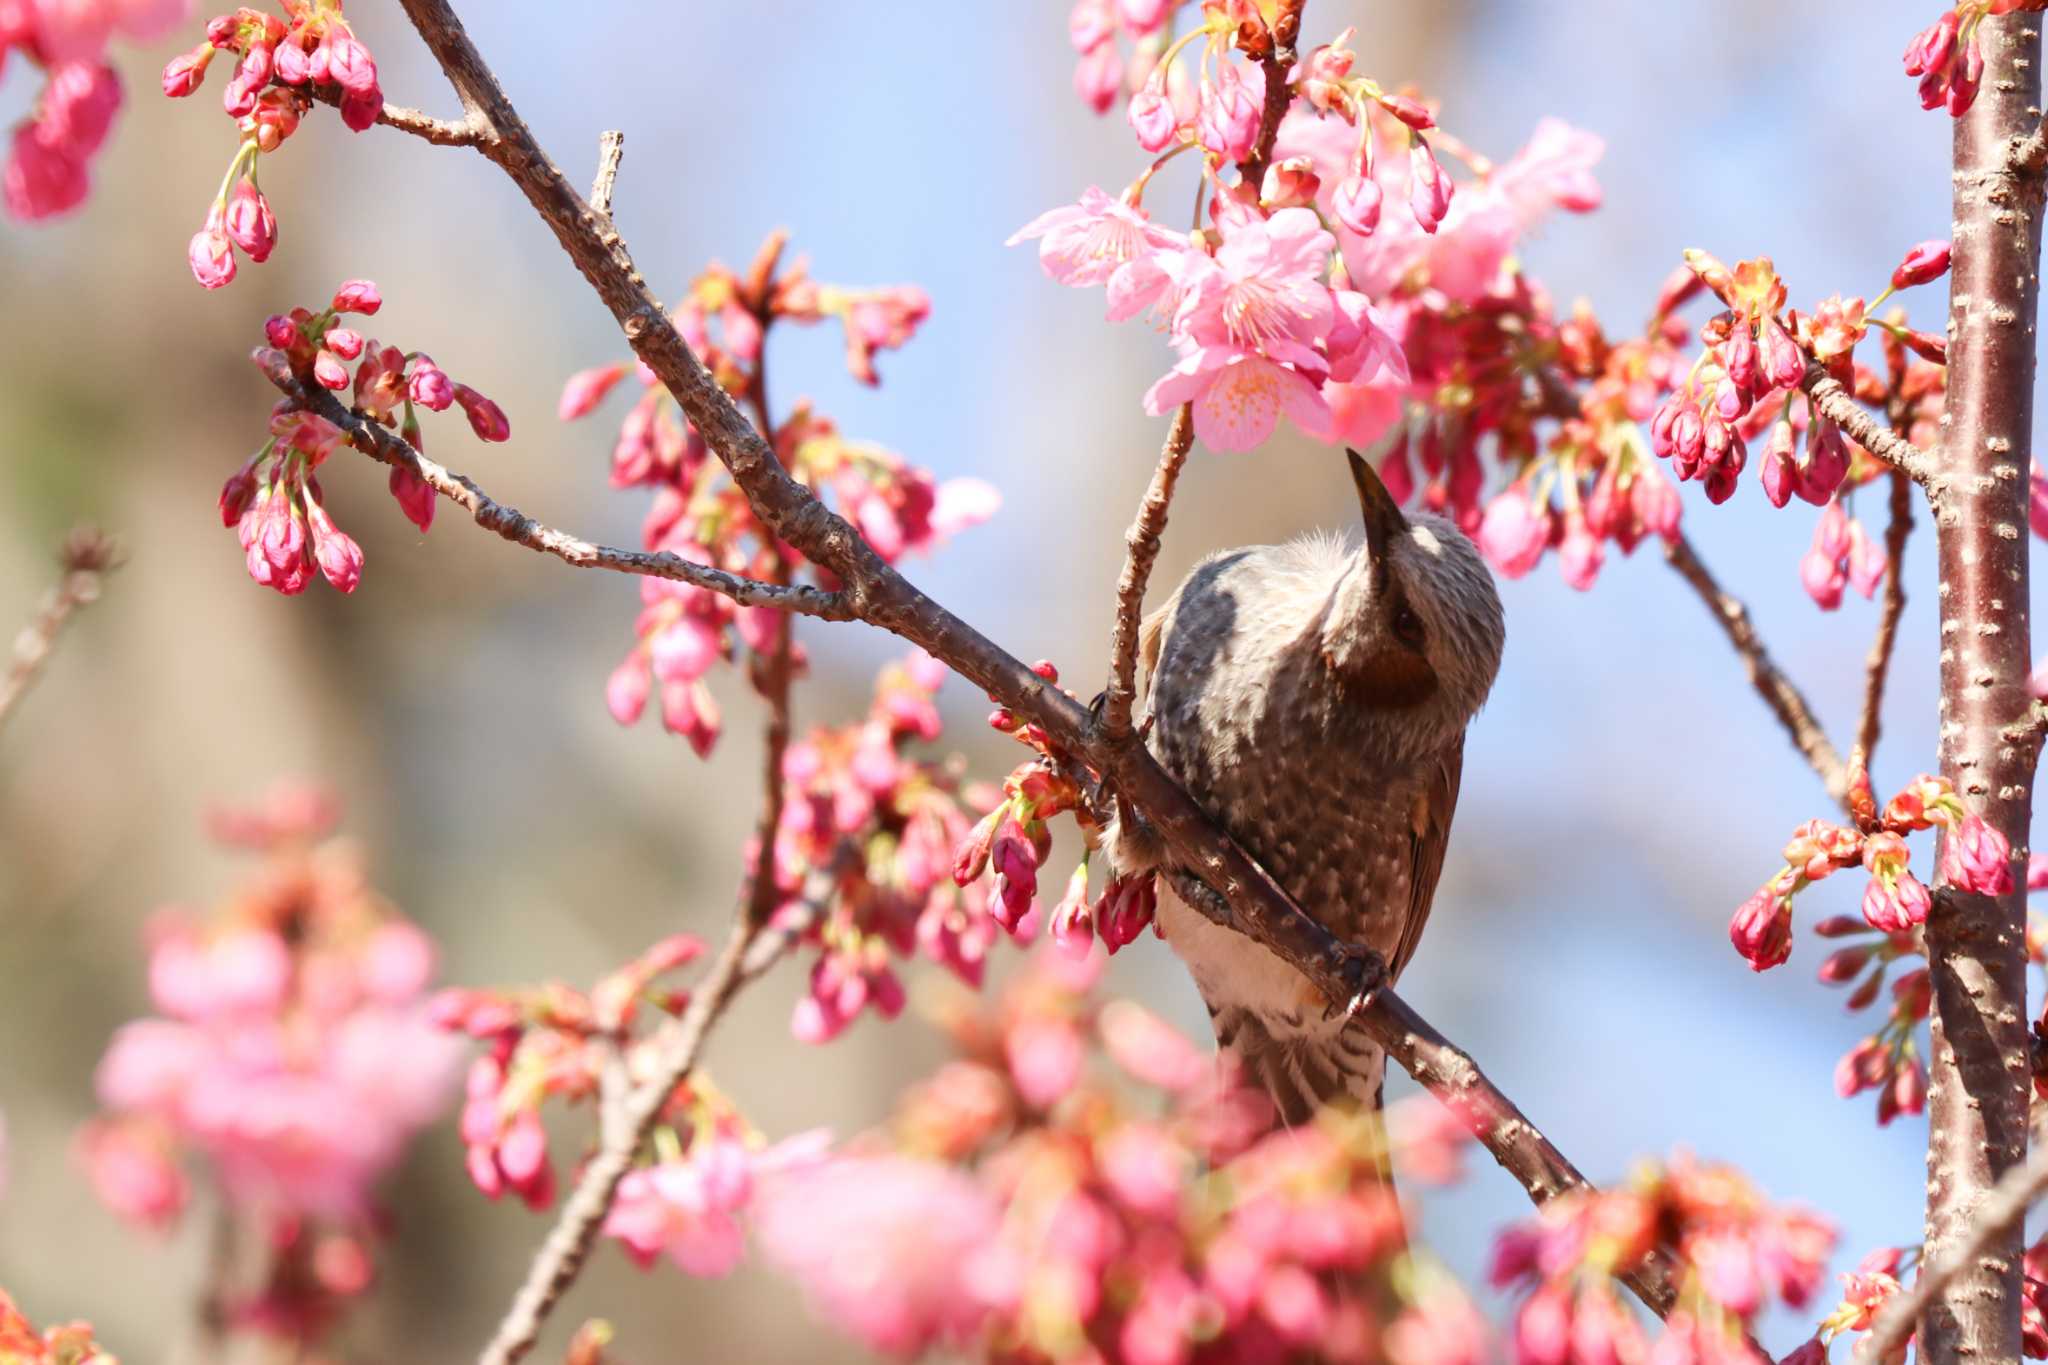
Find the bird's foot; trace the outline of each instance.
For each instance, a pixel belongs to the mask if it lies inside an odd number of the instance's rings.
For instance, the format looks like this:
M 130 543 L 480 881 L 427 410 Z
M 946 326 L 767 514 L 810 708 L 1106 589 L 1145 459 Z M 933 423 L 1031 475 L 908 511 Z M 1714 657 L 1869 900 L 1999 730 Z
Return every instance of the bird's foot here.
M 1334 965 L 1346 984 L 1342 1004 L 1332 1002 L 1326 1013 L 1326 1019 L 1331 1020 L 1341 1017 L 1348 1023 L 1369 1008 L 1378 991 L 1388 983 L 1386 962 L 1381 954 L 1366 946 L 1347 942 L 1338 945 L 1333 951 Z
M 1180 869 L 1168 869 L 1165 875 L 1173 890 L 1185 904 L 1212 921 L 1227 928 L 1235 928 L 1235 917 L 1226 898 L 1195 876 Z

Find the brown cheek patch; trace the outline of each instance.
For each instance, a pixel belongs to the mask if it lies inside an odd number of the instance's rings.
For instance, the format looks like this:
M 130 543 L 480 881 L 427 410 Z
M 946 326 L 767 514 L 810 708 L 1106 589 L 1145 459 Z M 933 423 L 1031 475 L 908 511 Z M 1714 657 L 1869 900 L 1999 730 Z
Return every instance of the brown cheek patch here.
M 1439 679 L 1425 658 L 1415 652 L 1392 647 L 1370 656 L 1345 673 L 1345 684 L 1362 704 L 1379 707 L 1404 708 L 1418 705 L 1432 696 L 1438 689 Z

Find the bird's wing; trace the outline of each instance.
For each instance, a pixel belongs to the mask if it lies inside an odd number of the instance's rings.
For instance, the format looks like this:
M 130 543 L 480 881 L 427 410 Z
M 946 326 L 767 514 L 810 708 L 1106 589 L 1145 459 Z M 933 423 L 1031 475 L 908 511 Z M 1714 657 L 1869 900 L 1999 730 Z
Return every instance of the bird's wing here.
M 1414 953 L 1427 920 L 1442 867 L 1460 787 L 1463 741 L 1461 735 L 1432 765 L 1411 813 L 1411 848 L 1410 902 L 1396 949 L 1389 966 L 1390 975 L 1397 978 Z
M 1140 696 L 1148 703 L 1156 678 L 1157 666 L 1166 624 L 1179 600 L 1177 594 L 1141 620 L 1139 638 L 1139 653 L 1145 682 Z

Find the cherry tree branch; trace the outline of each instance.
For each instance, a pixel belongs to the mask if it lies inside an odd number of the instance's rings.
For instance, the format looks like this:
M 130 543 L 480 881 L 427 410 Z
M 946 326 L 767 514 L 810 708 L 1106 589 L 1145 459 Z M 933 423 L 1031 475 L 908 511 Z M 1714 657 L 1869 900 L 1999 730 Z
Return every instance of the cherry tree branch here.
M 618 1103 L 615 1120 L 601 1125 L 604 1136 L 597 1151 L 586 1164 L 501 1323 L 479 1358 L 481 1365 L 509 1365 L 529 1352 L 555 1303 L 580 1272 L 620 1182 L 631 1166 L 636 1152 L 653 1129 L 670 1095 L 694 1066 L 705 1039 L 743 981 L 743 966 L 758 929 L 750 917 L 737 916 L 724 948 L 682 1016 L 664 1024 L 654 1041 L 654 1073 Z
M 1945 1252 L 1936 1263 L 1924 1263 L 1914 1284 L 1885 1304 L 1867 1336 L 1857 1346 L 1858 1359 L 1882 1361 L 1903 1348 L 1921 1316 L 1928 1311 L 1953 1281 L 1992 1250 L 1995 1242 L 2019 1230 L 2026 1211 L 2048 1191 L 2048 1151 L 2037 1151 L 2025 1165 L 2010 1168 L 1978 1205 L 1966 1236 Z
M 481 127 L 467 119 L 445 120 L 434 117 L 420 110 L 386 103 L 377 117 L 375 123 L 417 137 L 436 146 L 476 147 L 485 133 Z M 336 85 L 312 87 L 289 85 L 284 87 L 296 95 L 306 95 L 338 109 L 344 92 Z
M 2012 151 L 2041 120 L 2040 20 L 2033 12 L 1984 19 L 1976 37 L 1985 61 L 1980 94 L 1954 126 L 1952 262 L 1941 476 L 1929 483 L 1937 550 L 1941 623 L 1939 765 L 1963 799 L 2017 850 L 2026 849 L 2031 819 L 2033 768 L 2003 734 L 2030 712 L 2028 490 L 2044 187 L 2041 171 L 2018 167 Z M 1932 982 L 1926 1254 L 1943 1260 L 1968 1243 L 1978 1212 L 2002 1176 L 2025 1162 L 2030 1086 L 2024 886 L 2017 878 L 2014 889 L 1996 898 L 1938 886 L 1924 932 Z M 1931 1365 L 2021 1357 L 2021 1235 L 2010 1228 L 1985 1240 L 1965 1268 L 1940 1288 L 1919 1321 L 1919 1351 Z
M 1183 404 L 1174 414 L 1158 463 L 1137 514 L 1125 537 L 1126 555 L 1118 581 L 1115 619 L 1111 642 L 1111 675 L 1101 714 L 1102 737 L 1112 745 L 1127 742 L 1132 736 L 1132 709 L 1136 691 L 1136 665 L 1145 590 L 1159 551 L 1171 499 L 1193 439 L 1192 406 Z
M 1292 101 L 1292 92 L 1285 79 L 1296 61 L 1296 44 L 1305 0 L 1282 0 L 1269 29 L 1273 48 L 1260 58 L 1264 82 L 1264 96 L 1260 128 L 1251 155 L 1239 166 L 1242 182 L 1256 192 L 1260 187 L 1271 156 L 1278 129 Z
M 1800 384 L 1814 410 L 1836 424 L 1874 456 L 1923 486 L 1932 488 L 1940 471 L 1939 463 L 1900 434 L 1889 430 L 1867 411 L 1840 382 L 1828 375 L 1817 363 L 1810 363 Z
M 404 8 L 457 91 L 471 120 L 486 130 L 474 145 L 518 185 L 614 316 L 631 346 L 673 396 L 771 532 L 838 578 L 853 614 L 922 647 L 1099 772 L 1160 833 L 1174 859 L 1228 900 L 1238 927 L 1298 970 L 1330 1000 L 1344 1002 L 1357 992 L 1360 962 L 1356 952 L 1298 909 L 1269 877 L 1138 744 L 1109 745 L 1087 709 L 912 585 L 782 466 L 774 451 L 695 358 L 643 281 L 618 233 L 586 204 L 540 148 L 445 0 L 402 0 Z M 1380 990 L 1358 1014 L 1359 1023 L 1401 1061 L 1428 1070 L 1445 1086 L 1496 1117 L 1479 1136 L 1538 1203 L 1583 1180 L 1468 1058 L 1435 1051 L 1447 1046 L 1388 990 Z M 557 1249 L 564 1230 L 556 1229 L 520 1300 L 559 1295 L 581 1260 Z M 587 1175 L 574 1200 L 593 1226 L 623 1165 Z M 517 1360 L 532 1340 L 507 1331 L 484 1357 L 485 1365 Z M 1637 1290 L 1653 1308 L 1667 1309 L 1672 1298 L 1651 1286 Z
M 1888 562 L 1880 617 L 1867 659 L 1865 690 L 1856 744 L 1866 768 L 1871 764 L 1881 732 L 1882 703 L 1900 622 L 1906 602 L 1902 558 L 1913 524 L 1912 482 L 1909 475 L 1895 470 L 1890 477 L 1889 520 L 1885 536 Z
M 119 565 L 119 551 L 113 542 L 94 527 L 80 527 L 68 535 L 60 553 L 63 576 L 44 596 L 28 624 L 24 626 L 14 642 L 13 659 L 0 679 L 0 726 L 4 724 L 11 710 L 41 674 L 65 625 L 77 610 L 98 600 L 104 575 Z
M 320 415 L 344 430 L 353 448 L 387 465 L 413 471 L 438 493 L 471 514 L 477 524 L 513 542 L 577 566 L 680 581 L 721 594 L 744 606 L 763 606 L 828 620 L 856 620 L 852 605 L 843 594 L 810 587 L 763 582 L 700 565 L 669 552 L 648 553 L 598 545 L 552 528 L 492 499 L 470 479 L 445 469 L 387 428 L 347 408 L 325 390 L 304 385 L 287 372 L 265 369 L 266 377 L 299 406 Z
M 1666 543 L 1666 558 L 1708 607 L 1746 668 L 1750 680 L 1833 799 L 1844 801 L 1848 788 L 1848 769 L 1804 696 L 1772 660 L 1743 602 L 1722 588 L 1687 539 L 1682 535 Z

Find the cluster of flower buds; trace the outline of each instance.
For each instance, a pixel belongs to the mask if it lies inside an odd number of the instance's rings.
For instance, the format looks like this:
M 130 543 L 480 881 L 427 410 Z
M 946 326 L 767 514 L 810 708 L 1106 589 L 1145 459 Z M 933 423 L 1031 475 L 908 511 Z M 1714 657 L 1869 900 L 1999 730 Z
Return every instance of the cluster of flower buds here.
M 1069 14 L 1068 35 L 1078 58 L 1073 75 L 1074 90 L 1097 114 L 1109 112 L 1123 90 L 1142 91 L 1158 62 L 1169 22 L 1180 0 L 1078 0 Z M 1135 49 L 1127 58 L 1119 48 L 1120 36 Z
M 1573 1191 L 1543 1205 L 1539 1216 L 1500 1235 L 1489 1274 L 1496 1285 L 1529 1289 L 1514 1321 L 1516 1359 L 1524 1365 L 1559 1365 L 1564 1361 L 1642 1360 L 1725 1362 L 1753 1359 L 1743 1334 L 1773 1300 L 1800 1308 L 1816 1293 L 1836 1238 L 1831 1225 L 1804 1209 L 1773 1205 L 1739 1171 L 1678 1155 L 1666 1166 L 1645 1165 L 1625 1184 L 1602 1191 Z M 1640 1264 L 1660 1244 L 1675 1252 L 1682 1265 L 1677 1304 L 1664 1320 L 1661 1339 L 1652 1347 L 1637 1319 L 1620 1302 L 1614 1276 Z
M 1655 453 L 1671 460 L 1678 478 L 1701 480 L 1710 501 L 1720 504 L 1732 496 L 1748 456 L 1746 441 L 1770 429 L 1759 477 L 1769 502 L 1782 508 L 1795 496 L 1817 507 L 1828 504 L 1851 474 L 1852 460 L 1860 454 L 1834 424 L 1816 413 L 1808 415 L 1805 457 L 1798 458 L 1791 399 L 1814 362 L 1854 392 L 1861 388 L 1852 355 L 1872 324 L 1937 364 L 1945 357 L 1945 344 L 1890 318 L 1874 318 L 1871 311 L 1894 292 L 1938 279 L 1949 268 L 1948 244 L 1928 241 L 1910 250 L 1883 291 L 1868 305 L 1860 298 L 1829 297 L 1807 315 L 1795 309 L 1781 320 L 1787 290 L 1768 257 L 1744 260 L 1731 270 L 1703 250 L 1687 250 L 1686 266 L 1727 307 L 1700 328 L 1703 350 L 1688 379 L 1658 409 L 1649 427 Z
M 2004 835 L 1978 815 L 1968 813 L 1949 778 L 1921 775 L 1905 786 L 1879 811 L 1859 756 L 1852 764 L 1850 795 L 1853 823 L 1843 826 L 1815 818 L 1798 828 L 1784 850 L 1785 866 L 1736 911 L 1729 928 L 1734 948 L 1759 972 L 1783 962 L 1790 956 L 1792 899 L 1799 891 L 1839 870 L 1859 865 L 1869 874 L 1861 909 L 1868 926 L 1890 935 L 1911 934 L 1926 918 L 1932 902 L 1927 886 L 1911 873 L 1907 836 L 1936 827 L 1942 831 L 1940 872 L 1944 883 L 1969 894 L 2004 895 L 2012 889 L 2011 848 Z
M 234 57 L 234 70 L 223 91 L 223 105 L 238 127 L 238 146 L 203 226 L 188 245 L 188 260 L 195 277 L 207 289 L 221 288 L 236 276 L 235 247 L 259 265 L 269 257 L 277 242 L 277 225 L 271 206 L 257 184 L 257 157 L 275 151 L 294 132 L 317 92 L 338 105 L 343 122 L 358 132 L 373 125 L 384 106 L 375 63 L 344 17 L 342 0 L 281 0 L 284 17 L 247 7 L 214 18 L 207 24 L 205 41 L 166 64 L 160 81 L 165 95 L 180 99 L 200 89 L 209 66 L 220 52 Z
M 236 528 L 252 580 L 290 596 L 304 591 L 318 572 L 344 594 L 354 591 L 364 566 L 362 549 L 326 512 L 316 469 L 347 439 L 344 432 L 326 419 L 283 398 L 271 411 L 269 439 L 224 483 L 218 504 L 224 526 Z M 416 450 L 424 447 L 416 406 L 438 411 L 460 405 L 480 440 L 508 440 L 510 424 L 497 404 L 467 385 L 453 382 L 427 354 L 381 344 L 342 322 L 342 314 L 374 315 L 383 303 L 374 283 L 344 282 L 327 308 L 316 314 L 302 307 L 266 320 L 266 344 L 251 357 L 267 375 L 351 394 L 357 415 L 398 430 Z M 406 516 L 424 532 L 432 522 L 436 494 L 413 468 L 394 467 L 388 488 Z
M 619 362 L 572 374 L 561 396 L 558 415 L 569 421 L 593 412 L 628 373 L 636 373 L 644 390 L 622 422 L 610 459 L 614 487 L 650 487 L 656 496 L 641 529 L 644 547 L 745 576 L 786 583 L 805 567 L 759 520 L 672 397 L 646 366 Z M 684 340 L 726 391 L 738 397 L 759 396 L 766 331 L 777 322 L 813 323 L 836 316 L 845 328 L 849 367 L 857 379 L 875 384 L 874 352 L 906 343 L 930 307 L 922 291 L 909 286 L 859 290 L 816 284 L 800 259 L 778 273 L 785 239 L 771 234 L 743 277 L 716 263 L 698 277 L 672 315 Z M 775 654 L 788 626 L 773 608 L 738 608 L 728 599 L 684 583 L 644 577 L 634 644 L 609 678 L 608 709 L 622 725 L 636 722 L 657 690 L 663 726 L 707 755 L 720 733 L 720 708 L 706 681 L 714 663 L 735 657 L 741 645 L 761 659 Z M 946 536 L 988 519 L 1000 502 L 993 488 L 977 479 L 938 480 L 893 452 L 843 437 L 834 423 L 801 404 L 769 434 L 788 471 L 821 495 L 830 494 L 883 558 L 890 561 L 935 548 Z
M 446 1029 L 463 1032 L 487 1045 L 471 1065 L 460 1126 L 470 1180 L 491 1199 L 511 1191 L 534 1210 L 552 1204 L 558 1181 L 541 1114 L 547 1101 L 597 1105 L 605 1092 L 607 1062 L 620 1059 L 620 1077 L 644 1076 L 652 1064 L 656 1033 L 640 1026 L 650 1017 L 673 1017 L 687 1008 L 690 993 L 664 985 L 662 979 L 701 956 L 702 942 L 680 933 L 661 940 L 584 993 L 557 981 L 526 990 L 445 990 L 433 1001 L 433 1017 Z M 645 1268 L 665 1255 L 689 1275 L 724 1275 L 740 1258 L 743 1240 L 739 1217 L 751 1197 L 754 1177 L 822 1156 L 824 1136 L 812 1133 L 768 1149 L 700 1067 L 667 1097 L 641 1158 L 622 1180 L 602 1228 Z
M 1910 41 L 1903 56 L 1905 75 L 1919 79 L 1918 91 L 1924 109 L 1946 108 L 1953 117 L 1961 117 L 1973 104 L 1981 83 L 1985 64 L 1976 33 L 1985 17 L 2048 8 L 2048 0 L 1960 0 Z
M 887 1132 L 767 1188 L 755 1211 L 763 1252 L 803 1282 L 817 1311 L 870 1348 L 906 1358 L 939 1347 L 1020 1363 L 1094 1359 L 1170 1364 L 1287 1359 L 1476 1361 L 1486 1358 L 1484 1324 L 1453 1282 L 1417 1253 L 1400 1276 L 1388 1274 L 1403 1249 L 1402 1212 L 1381 1174 L 1390 1160 L 1417 1180 L 1454 1176 L 1468 1129 L 1428 1096 L 1398 1107 L 1383 1130 L 1375 1117 L 1327 1115 L 1304 1128 L 1274 1130 L 1266 1097 L 1217 1081 L 1213 1060 L 1159 1018 L 1125 1001 L 1098 1005 L 1091 991 L 1105 959 L 1040 953 L 999 1002 L 954 1001 L 940 1010 L 963 1055 L 905 1096 Z
M 688 1005 L 689 993 L 660 986 L 660 978 L 700 957 L 702 942 L 681 933 L 661 940 L 583 993 L 558 981 L 527 989 L 448 989 L 436 995 L 431 1006 L 432 1020 L 444 1030 L 463 1032 L 488 1046 L 470 1065 L 460 1126 L 471 1181 L 494 1201 L 509 1190 L 536 1210 L 552 1204 L 557 1184 L 540 1110 L 548 1099 L 581 1103 L 598 1097 L 605 1060 L 616 1047 L 641 1046 L 632 1035 L 644 1004 L 665 1015 L 677 1015 Z M 697 1094 L 685 1086 L 670 1101 L 685 1116 Z
M 801 1040 L 821 1043 L 837 1037 L 869 1007 L 887 1019 L 899 1014 L 906 996 L 896 973 L 896 959 L 920 956 L 941 965 L 970 986 L 978 986 L 998 931 L 988 912 L 989 890 L 983 881 L 954 884 L 950 852 L 967 837 L 975 811 L 987 808 L 995 798 L 980 787 L 962 787 L 957 764 L 916 757 L 909 746 L 935 741 L 942 731 L 934 696 L 947 670 L 922 652 L 882 669 L 867 718 L 851 725 L 818 729 L 790 746 L 784 760 L 785 797 L 774 837 L 775 922 L 818 955 L 793 1017 L 793 1032 Z
M 368 887 L 354 849 L 323 839 L 334 823 L 332 801 L 284 787 L 258 811 L 215 821 L 226 841 L 267 855 L 264 871 L 203 922 L 170 910 L 150 925 L 149 983 L 159 1015 L 122 1026 L 99 1065 L 96 1084 L 107 1114 L 82 1132 L 79 1150 L 100 1199 L 125 1219 L 160 1228 L 177 1220 L 188 1194 L 181 1154 L 201 1160 L 228 1213 L 259 1234 L 270 1255 L 261 1285 L 229 1287 L 226 1307 L 233 1325 L 305 1342 L 319 1335 L 374 1279 L 370 1248 L 389 1222 L 374 1187 L 398 1163 L 413 1135 L 443 1112 L 458 1058 L 427 1019 L 425 994 L 436 952 L 428 937 Z
M 77 1321 L 52 1327 L 39 1332 L 4 1291 L 0 1289 L 0 1363 L 7 1365 L 118 1365 L 116 1358 L 100 1346 L 89 1323 Z
M 1849 517 L 1840 499 L 1828 499 L 1817 521 L 1811 545 L 1799 566 L 1800 581 L 1806 592 L 1824 612 L 1840 607 L 1845 587 L 1852 586 L 1866 599 L 1872 598 L 1890 570 L 1889 554 L 1883 544 L 1870 533 L 1859 519 Z M 1809 430 L 1833 427 L 1819 420 Z

